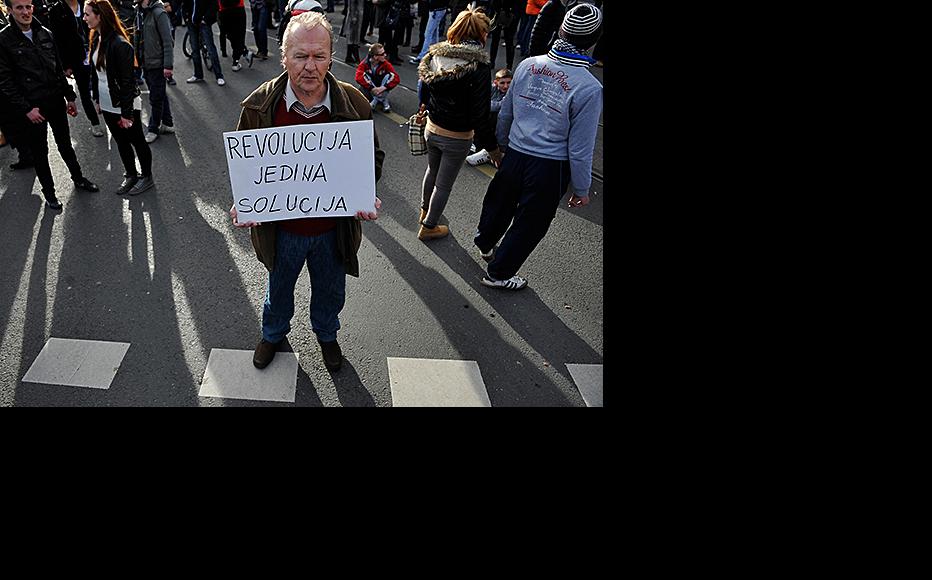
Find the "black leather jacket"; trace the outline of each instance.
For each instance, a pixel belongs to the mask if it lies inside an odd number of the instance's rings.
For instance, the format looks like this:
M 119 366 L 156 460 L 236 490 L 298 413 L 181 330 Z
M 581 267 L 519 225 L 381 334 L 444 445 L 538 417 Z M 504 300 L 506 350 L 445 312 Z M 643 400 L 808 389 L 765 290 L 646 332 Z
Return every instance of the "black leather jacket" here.
M 64 69 L 76 70 L 84 61 L 86 46 L 78 26 L 78 22 L 70 8 L 64 0 L 48 3 L 48 22 L 43 23 L 52 33 L 59 52 L 59 57 Z
M 490 90 L 492 75 L 488 52 L 480 45 L 461 44 L 453 45 L 443 42 L 431 46 L 418 68 L 419 77 L 423 82 L 421 93 L 421 102 L 427 105 L 431 122 L 449 131 L 462 132 L 475 131 L 474 139 L 477 149 L 484 148 L 491 151 L 497 147 L 494 120 L 490 110 Z
M 18 26 L 14 23 L 0 31 L 0 89 L 11 109 L 11 116 L 25 115 L 34 108 L 51 100 L 64 98 L 71 102 L 77 99 L 71 85 L 67 82 L 51 32 L 34 19 L 32 26 L 33 41 L 28 40 Z
M 107 76 L 109 92 L 114 105 L 120 107 L 122 118 L 133 119 L 133 101 L 140 93 L 133 74 L 134 54 L 132 46 L 120 34 L 112 33 L 102 39 L 96 34 L 89 49 L 92 56 L 99 42 L 101 49 L 105 56 L 104 65 Z M 99 78 L 97 72 L 97 62 L 92 57 L 92 91 L 93 99 L 99 103 Z

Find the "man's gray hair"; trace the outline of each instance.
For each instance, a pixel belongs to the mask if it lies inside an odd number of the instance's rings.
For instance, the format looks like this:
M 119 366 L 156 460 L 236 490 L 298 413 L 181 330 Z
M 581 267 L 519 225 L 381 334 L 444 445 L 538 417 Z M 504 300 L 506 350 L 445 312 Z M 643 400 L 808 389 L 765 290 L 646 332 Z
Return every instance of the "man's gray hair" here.
M 299 28 L 310 30 L 319 26 L 323 26 L 329 34 L 331 42 L 331 52 L 335 44 L 332 26 L 325 14 L 314 11 L 310 11 L 293 16 L 289 21 L 283 37 L 281 48 L 283 61 L 290 44 L 290 38 L 292 33 Z

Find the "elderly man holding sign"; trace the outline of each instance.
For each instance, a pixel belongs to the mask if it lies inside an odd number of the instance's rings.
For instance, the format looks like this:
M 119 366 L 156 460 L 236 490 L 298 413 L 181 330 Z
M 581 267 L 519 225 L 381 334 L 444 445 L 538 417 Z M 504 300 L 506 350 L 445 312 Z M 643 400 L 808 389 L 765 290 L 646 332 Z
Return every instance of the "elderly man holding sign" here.
M 359 276 L 357 253 L 362 237 L 360 220 L 376 220 L 382 203 L 375 195 L 375 182 L 380 176 L 383 157 L 374 129 L 369 102 L 355 87 L 337 80 L 330 72 L 332 49 L 332 28 L 322 13 L 307 12 L 290 19 L 282 46 L 282 63 L 286 72 L 256 89 L 245 101 L 236 132 L 224 133 L 224 149 L 227 157 L 234 200 L 230 213 L 235 226 L 249 229 L 257 257 L 269 270 L 268 287 L 263 313 L 262 339 L 256 348 L 253 361 L 257 368 L 267 367 L 287 334 L 294 311 L 294 291 L 298 275 L 306 263 L 311 282 L 310 317 L 327 369 L 334 372 L 342 366 L 342 353 L 336 338 L 345 297 L 345 275 Z

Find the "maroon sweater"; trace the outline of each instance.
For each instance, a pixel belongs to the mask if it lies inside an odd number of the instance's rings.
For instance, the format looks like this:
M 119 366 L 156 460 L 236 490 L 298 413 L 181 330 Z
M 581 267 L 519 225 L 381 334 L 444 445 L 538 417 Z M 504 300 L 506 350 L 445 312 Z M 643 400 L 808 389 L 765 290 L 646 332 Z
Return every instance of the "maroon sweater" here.
M 278 222 L 278 227 L 292 234 L 304 236 L 317 236 L 328 232 L 336 228 L 337 224 L 336 218 L 298 218 L 300 219 L 285 220 Z M 286 100 L 281 98 L 275 110 L 273 123 L 276 127 L 306 124 L 327 123 L 330 119 L 329 111 L 323 108 L 320 114 L 307 118 L 300 114 L 286 110 Z

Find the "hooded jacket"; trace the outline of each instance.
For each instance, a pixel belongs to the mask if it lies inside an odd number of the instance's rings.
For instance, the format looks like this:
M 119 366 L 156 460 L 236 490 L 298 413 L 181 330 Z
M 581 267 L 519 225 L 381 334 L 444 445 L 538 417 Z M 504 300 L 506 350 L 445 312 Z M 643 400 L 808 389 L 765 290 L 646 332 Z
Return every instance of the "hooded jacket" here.
M 451 44 L 445 41 L 431 46 L 418 68 L 419 77 L 423 83 L 420 102 L 426 104 L 431 122 L 449 131 L 458 132 L 475 131 L 474 139 L 477 149 L 484 148 L 491 151 L 497 147 L 494 122 L 490 113 L 489 87 L 492 79 L 492 74 L 488 52 L 478 43 Z
M 136 45 L 136 54 L 140 61 L 140 66 L 145 69 L 173 69 L 173 42 L 169 17 L 161 0 L 153 0 L 147 8 L 139 6 L 139 12 L 142 22 L 141 28 L 142 34 L 136 34 L 134 38 Z
M 263 84 L 240 104 L 243 108 L 236 130 L 248 130 L 273 127 L 275 107 L 283 97 L 288 81 L 287 71 Z M 332 109 L 330 115 L 331 122 L 355 121 L 373 119 L 369 102 L 355 87 L 337 80 L 329 71 L 326 76 L 328 83 Z M 357 254 L 362 237 L 361 221 L 354 217 L 337 218 L 337 253 L 343 262 L 347 274 L 359 277 L 359 268 Z M 251 228 L 251 240 L 258 259 L 270 272 L 274 269 L 277 227 L 274 221 Z M 378 136 L 373 127 L 375 155 L 375 178 L 378 183 L 385 154 L 380 148 Z

